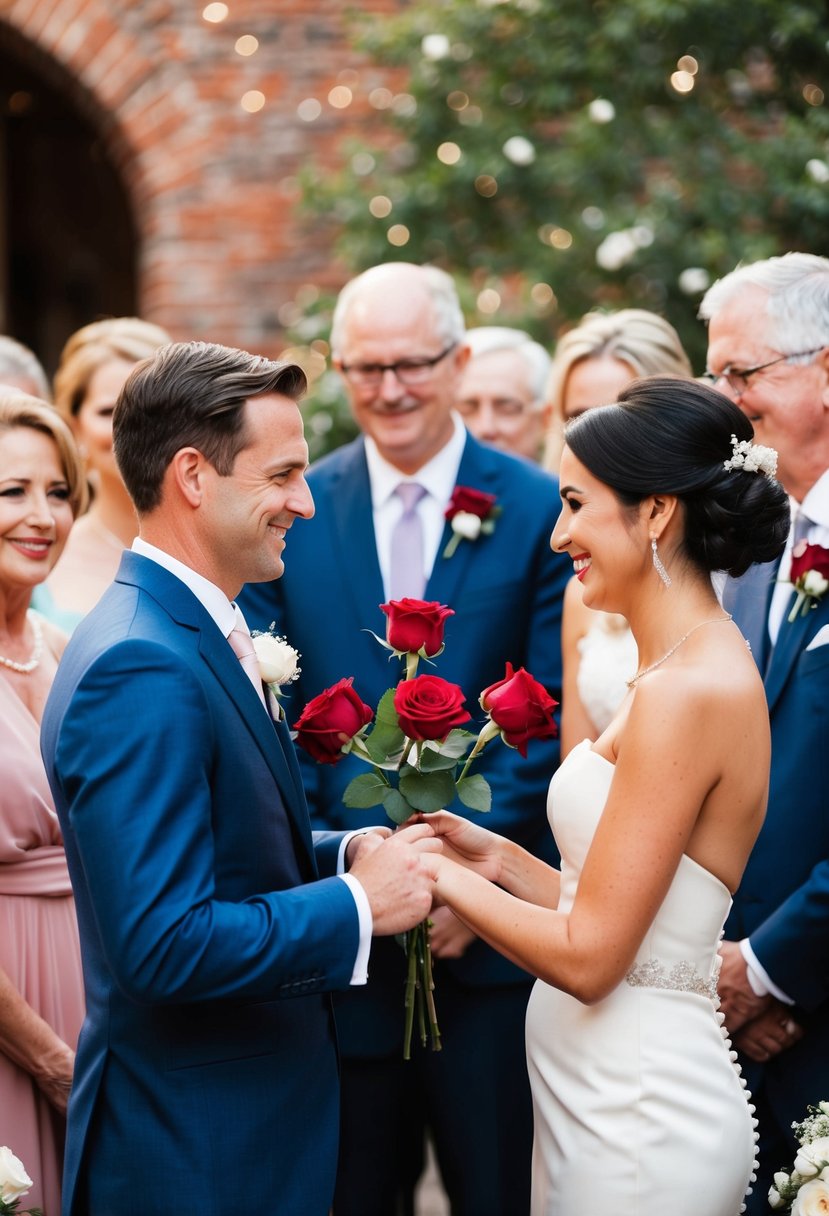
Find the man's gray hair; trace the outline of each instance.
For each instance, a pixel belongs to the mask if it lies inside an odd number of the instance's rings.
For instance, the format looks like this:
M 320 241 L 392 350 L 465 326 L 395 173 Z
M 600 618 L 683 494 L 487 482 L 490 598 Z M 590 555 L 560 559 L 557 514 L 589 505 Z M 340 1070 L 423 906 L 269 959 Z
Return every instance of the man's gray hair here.
M 774 327 L 774 341 L 782 353 L 808 351 L 829 345 L 829 259 L 812 254 L 791 252 L 786 254 L 740 266 L 713 284 L 703 297 L 699 311 L 700 318 L 708 322 L 741 291 L 749 287 L 757 287 L 768 293 L 764 308 Z
M 437 337 L 446 344 L 464 342 L 466 329 L 464 319 L 454 282 L 448 274 L 435 266 L 417 266 L 422 273 L 425 285 L 433 305 Z M 384 263 L 370 268 L 347 283 L 340 293 L 333 314 L 330 341 L 332 355 L 338 358 L 341 354 L 342 331 L 349 308 L 364 287 L 382 276 L 388 277 L 397 268 L 415 266 L 410 263 Z
M 502 351 L 516 351 L 524 361 L 529 373 L 534 406 L 540 408 L 545 399 L 546 386 L 551 366 L 551 358 L 547 351 L 524 331 L 508 327 L 485 326 L 466 330 L 466 343 L 470 347 L 472 358 Z
M 48 380 L 43 368 L 35 355 L 30 349 L 11 337 L 0 334 L 0 383 L 18 386 L 24 381 L 28 390 L 34 390 L 35 397 L 51 403 L 51 392 Z

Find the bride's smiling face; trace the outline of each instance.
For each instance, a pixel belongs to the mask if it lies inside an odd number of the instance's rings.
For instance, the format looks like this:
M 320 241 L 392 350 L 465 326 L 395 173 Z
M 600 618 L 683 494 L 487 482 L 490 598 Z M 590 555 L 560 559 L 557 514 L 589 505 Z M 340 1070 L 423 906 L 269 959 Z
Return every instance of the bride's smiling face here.
M 608 486 L 594 477 L 565 444 L 560 465 L 560 487 L 562 509 L 551 536 L 551 548 L 570 557 L 583 588 L 583 602 L 591 608 L 612 612 L 622 612 L 634 581 L 649 568 L 651 557 L 644 509 L 626 507 Z

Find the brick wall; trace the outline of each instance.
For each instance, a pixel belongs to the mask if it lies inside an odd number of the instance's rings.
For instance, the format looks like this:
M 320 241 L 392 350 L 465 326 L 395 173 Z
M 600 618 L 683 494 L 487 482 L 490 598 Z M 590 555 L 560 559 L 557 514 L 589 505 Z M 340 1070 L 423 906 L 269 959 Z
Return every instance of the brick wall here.
M 367 99 L 372 88 L 393 83 L 387 73 L 367 63 L 350 46 L 342 0 L 228 0 L 228 19 L 212 25 L 201 16 L 206 0 L 0 0 L 0 20 L 16 33 L 21 51 L 54 68 L 70 101 L 93 118 L 122 177 L 133 208 L 138 236 L 138 311 L 181 337 L 199 337 L 274 353 L 282 347 L 282 326 L 297 292 L 306 284 L 336 288 L 346 275 L 318 235 L 306 228 L 297 213 L 297 172 L 313 158 L 324 165 L 336 159 L 342 141 L 354 135 L 372 111 Z M 378 20 L 402 7 L 405 0 L 364 0 L 359 11 Z M 337 85 L 351 87 L 354 101 L 344 109 L 331 105 L 328 94 Z M 242 96 L 254 89 L 265 95 L 264 107 L 252 114 L 241 107 Z M 254 55 L 242 56 L 234 48 L 241 35 L 253 35 L 260 44 Z M 307 102 L 319 102 L 319 116 L 310 122 L 299 116 L 317 108 Z

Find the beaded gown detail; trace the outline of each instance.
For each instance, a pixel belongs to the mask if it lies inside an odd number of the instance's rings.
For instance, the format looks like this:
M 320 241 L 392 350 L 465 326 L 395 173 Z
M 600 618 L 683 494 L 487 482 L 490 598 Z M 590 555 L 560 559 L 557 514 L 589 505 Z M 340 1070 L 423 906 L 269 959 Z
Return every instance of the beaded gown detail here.
M 61 833 L 40 754 L 38 723 L 7 681 L 0 676 L 0 774 L 0 965 L 28 1003 L 74 1051 L 84 1012 L 84 998 L 77 924 Z M 58 1216 L 65 1124 L 27 1072 L 19 1068 L 0 1049 L 0 1139 L 22 1162 L 35 1184 L 23 1201 L 24 1207 L 42 1206 L 47 1216 Z
M 538 980 L 534 987 L 527 1013 L 527 1052 L 535 1117 L 532 1216 L 666 1216 L 737 1216 L 751 1179 L 755 1154 L 755 1120 L 715 1003 L 718 945 L 732 898 L 722 882 L 687 856 L 683 856 L 670 888 L 640 948 L 628 976 L 608 997 L 590 1006 Z M 574 902 L 580 873 L 605 804 L 614 769 L 586 740 L 570 753 L 551 782 L 548 812 L 562 857 L 560 910 L 567 912 Z

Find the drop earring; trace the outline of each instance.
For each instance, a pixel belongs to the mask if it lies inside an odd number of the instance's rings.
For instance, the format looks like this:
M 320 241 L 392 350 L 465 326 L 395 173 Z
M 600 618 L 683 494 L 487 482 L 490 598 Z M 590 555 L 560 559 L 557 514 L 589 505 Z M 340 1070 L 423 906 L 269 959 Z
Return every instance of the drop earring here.
M 665 586 L 670 587 L 672 582 L 671 578 L 659 555 L 657 545 L 657 540 L 655 536 L 651 536 L 651 543 L 653 566 Z

